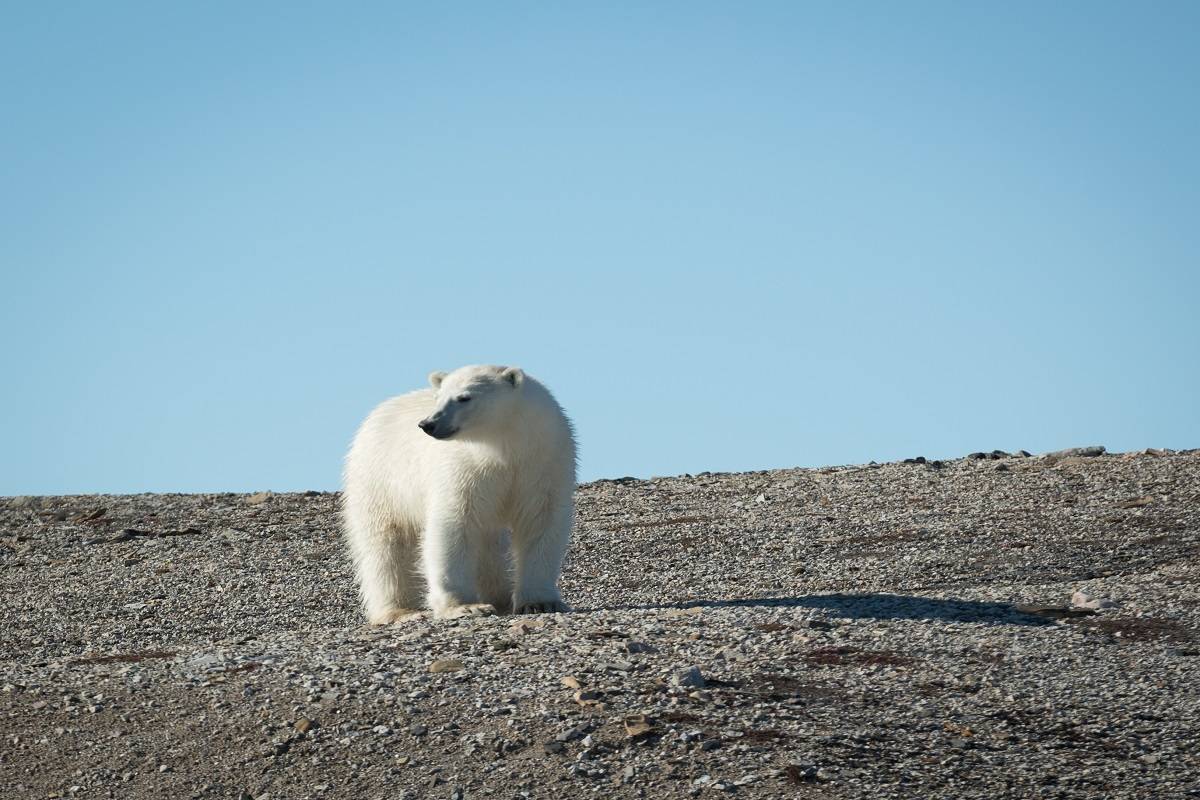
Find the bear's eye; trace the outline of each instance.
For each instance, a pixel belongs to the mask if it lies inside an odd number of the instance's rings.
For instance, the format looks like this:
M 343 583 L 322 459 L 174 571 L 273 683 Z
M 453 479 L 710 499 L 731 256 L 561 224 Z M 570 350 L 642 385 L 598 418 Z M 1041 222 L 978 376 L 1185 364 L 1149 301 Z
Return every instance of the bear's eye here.
M 461 403 L 465 403 L 471 401 L 471 396 L 466 394 L 462 394 L 457 397 L 456 400 Z

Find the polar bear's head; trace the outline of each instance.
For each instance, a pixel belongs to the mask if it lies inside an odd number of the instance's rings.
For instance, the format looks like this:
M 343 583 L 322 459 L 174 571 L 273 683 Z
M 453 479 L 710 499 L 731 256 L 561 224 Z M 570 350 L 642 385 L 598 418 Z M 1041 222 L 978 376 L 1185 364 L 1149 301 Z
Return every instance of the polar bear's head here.
M 514 367 L 486 366 L 466 366 L 449 373 L 437 372 L 430 373 L 429 380 L 436 393 L 436 404 L 432 413 L 417 424 L 422 431 L 436 439 L 472 438 L 504 426 L 516 407 L 525 376 L 521 369 Z

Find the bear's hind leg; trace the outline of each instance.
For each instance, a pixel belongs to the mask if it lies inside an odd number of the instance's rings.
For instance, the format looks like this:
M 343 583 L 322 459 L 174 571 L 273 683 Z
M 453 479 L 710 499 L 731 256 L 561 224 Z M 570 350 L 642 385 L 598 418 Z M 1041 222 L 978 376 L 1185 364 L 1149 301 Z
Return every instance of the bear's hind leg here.
M 476 567 L 476 581 L 479 597 L 486 603 L 493 605 L 498 613 L 505 614 L 511 613 L 513 598 L 513 583 L 511 563 L 511 537 L 506 529 L 485 535 L 479 546 L 479 555 Z
M 360 529 L 351 531 L 351 549 L 356 568 L 361 601 L 368 622 L 373 625 L 387 624 L 410 618 L 420 613 L 423 589 L 422 582 L 417 567 L 417 550 L 416 537 L 404 530 L 390 528 L 382 531 Z
M 515 584 L 513 607 L 516 614 L 568 612 L 570 608 L 562 602 L 557 583 L 569 541 L 573 519 L 573 506 L 568 502 L 527 516 L 514 528 L 512 540 Z

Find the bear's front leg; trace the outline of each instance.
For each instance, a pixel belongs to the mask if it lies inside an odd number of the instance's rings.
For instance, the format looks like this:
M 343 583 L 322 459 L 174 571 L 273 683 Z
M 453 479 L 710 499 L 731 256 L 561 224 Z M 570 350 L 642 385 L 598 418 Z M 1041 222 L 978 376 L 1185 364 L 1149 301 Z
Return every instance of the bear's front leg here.
M 515 576 L 513 607 L 515 613 L 553 613 L 571 611 L 562 601 L 557 583 L 569 541 L 574 515 L 572 504 L 559 505 L 521 521 L 514 529 L 512 542 Z
M 424 534 L 422 561 L 428 588 L 427 603 L 436 619 L 449 619 L 467 616 L 484 616 L 498 613 L 493 604 L 479 602 L 476 580 L 480 536 L 461 523 L 450 521 L 433 521 L 427 528 Z

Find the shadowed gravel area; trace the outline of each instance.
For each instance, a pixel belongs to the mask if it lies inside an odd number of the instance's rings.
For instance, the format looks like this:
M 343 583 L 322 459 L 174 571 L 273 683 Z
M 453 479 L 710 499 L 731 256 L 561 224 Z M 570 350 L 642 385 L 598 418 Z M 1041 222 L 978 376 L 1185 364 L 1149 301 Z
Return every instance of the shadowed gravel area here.
M 0 781 L 5 797 L 230 798 L 563 798 L 578 797 L 1045 798 L 1200 797 L 1200 453 L 1160 451 L 1114 455 L 1084 451 L 1037 457 L 990 454 L 951 461 L 602 481 L 579 487 L 577 530 L 562 583 L 572 614 L 412 622 L 384 628 L 361 626 L 337 526 L 335 494 L 73 496 L 0 499 Z

